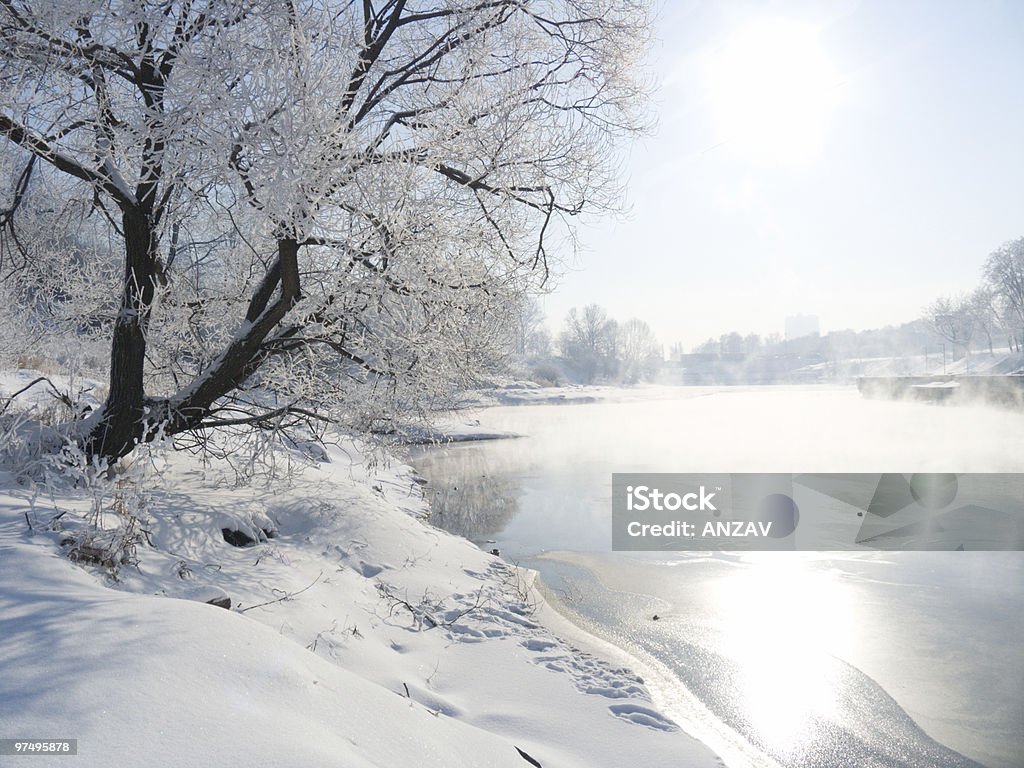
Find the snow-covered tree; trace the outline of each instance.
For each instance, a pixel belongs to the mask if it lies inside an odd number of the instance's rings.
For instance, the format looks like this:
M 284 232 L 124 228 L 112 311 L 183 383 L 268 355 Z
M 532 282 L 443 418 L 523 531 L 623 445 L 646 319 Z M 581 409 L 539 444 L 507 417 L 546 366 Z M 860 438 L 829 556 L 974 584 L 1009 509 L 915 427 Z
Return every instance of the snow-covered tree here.
M 969 355 L 971 342 L 977 331 L 977 319 L 972 298 L 967 294 L 951 297 L 941 297 L 926 309 L 925 318 L 940 337 L 951 344 L 954 355 L 959 347 L 963 350 L 964 355 Z
M 972 312 L 976 329 L 976 335 L 983 336 L 988 348 L 989 354 L 994 354 L 994 338 L 1002 332 L 1000 317 L 999 298 L 991 288 L 984 285 L 975 289 L 970 295 L 970 311 Z
M 514 309 L 511 328 L 514 350 L 517 356 L 525 360 L 542 360 L 548 358 L 551 352 L 551 336 L 545 325 L 545 316 L 538 300 L 535 296 L 526 295 Z
M 0 0 L 0 135 L 8 185 L 1 211 L 0 267 L 6 278 L 34 269 L 79 276 L 69 296 L 97 308 L 93 325 L 110 333 L 109 397 L 77 430 L 88 452 L 116 460 L 160 428 L 171 435 L 240 423 L 278 424 L 291 418 L 343 418 L 384 429 L 398 411 L 438 399 L 450 384 L 474 375 L 504 335 L 505 308 L 549 273 L 549 253 L 572 240 L 571 216 L 618 203 L 612 142 L 639 129 L 643 86 L 635 65 L 645 45 L 647 8 L 635 0 L 362 0 Z M 89 219 L 111 248 L 41 249 L 16 234 L 35 183 L 63 184 L 80 210 L 64 227 Z M 96 265 L 114 254 L 121 263 L 114 275 Z
M 1024 340 L 1024 237 L 1003 244 L 990 255 L 984 264 L 984 275 L 987 286 L 992 292 L 994 303 L 1005 329 L 1019 349 Z

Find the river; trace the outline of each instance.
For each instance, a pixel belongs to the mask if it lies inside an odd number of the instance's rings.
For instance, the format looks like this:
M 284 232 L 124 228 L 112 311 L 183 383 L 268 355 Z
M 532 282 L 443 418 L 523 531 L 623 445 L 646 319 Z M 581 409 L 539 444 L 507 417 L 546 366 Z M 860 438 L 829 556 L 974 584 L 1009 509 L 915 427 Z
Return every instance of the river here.
M 502 552 L 502 556 L 538 571 L 557 609 L 586 630 L 618 646 L 657 675 L 648 681 L 658 703 L 689 730 L 740 763 L 814 768 L 887 766 L 1022 768 L 1024 756 L 1024 554 L 1017 552 L 918 552 L 624 553 L 611 551 L 611 473 L 616 472 L 1024 472 L 1024 414 L 985 407 L 863 400 L 853 387 L 737 387 L 733 388 L 651 388 L 589 404 L 494 407 L 476 413 L 485 428 L 518 433 L 520 438 L 417 449 L 411 459 L 429 483 L 435 524 Z

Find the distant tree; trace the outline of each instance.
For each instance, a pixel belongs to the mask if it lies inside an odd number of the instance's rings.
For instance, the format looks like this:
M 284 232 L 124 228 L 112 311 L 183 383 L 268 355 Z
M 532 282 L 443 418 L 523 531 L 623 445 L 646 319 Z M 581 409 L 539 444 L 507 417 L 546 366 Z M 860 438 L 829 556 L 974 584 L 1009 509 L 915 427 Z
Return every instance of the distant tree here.
M 669 359 L 673 361 L 680 361 L 685 353 L 683 344 L 680 342 L 675 342 L 670 346 Z
M 11 191 L 0 204 L 4 280 L 31 260 L 19 246 L 15 225 L 32 178 L 42 172 L 67 180 L 72 195 L 106 226 L 110 252 L 121 258 L 112 289 L 95 287 L 109 305 L 109 393 L 103 406 L 71 430 L 89 455 L 115 460 L 158 433 L 203 436 L 213 429 L 244 424 L 265 428 L 313 418 L 383 429 L 413 403 L 430 408 L 453 383 L 470 381 L 501 336 L 509 302 L 547 276 L 549 243 L 557 231 L 570 235 L 575 215 L 616 205 L 613 140 L 640 129 L 643 84 L 634 65 L 645 49 L 648 9 L 634 0 L 449 0 L 433 3 L 314 0 L 73 0 L 1 0 L 0 16 L 0 161 Z M 74 267 L 55 249 L 48 268 L 59 271 Z M 192 339 L 203 340 L 187 356 L 168 353 Z
M 988 256 L 984 266 L 984 275 L 987 286 L 993 293 L 1006 328 L 1019 351 L 1024 343 L 1024 237 L 1005 243 Z
M 719 341 L 713 338 L 708 338 L 694 349 L 694 353 L 705 354 L 720 354 L 721 348 Z
M 758 334 L 752 333 L 743 338 L 743 353 L 749 356 L 754 355 L 761 350 L 761 338 Z
M 647 323 L 634 317 L 619 325 L 617 337 L 619 366 L 619 377 L 623 382 L 632 384 L 642 380 L 647 381 L 653 380 L 663 362 L 663 350 Z
M 616 321 L 608 316 L 607 311 L 597 304 L 591 304 L 584 307 L 582 311 L 572 308 L 567 315 L 559 343 L 562 355 L 577 372 L 585 383 L 591 383 L 599 377 L 610 378 L 614 377 L 618 371 L 617 340 L 618 336 L 618 327 Z
M 965 294 L 953 297 L 941 297 L 926 309 L 925 318 L 940 337 L 951 344 L 954 355 L 959 347 L 965 355 L 969 355 L 969 346 L 977 330 L 976 315 L 971 297 Z
M 1017 313 L 1008 300 L 1001 294 L 992 292 L 992 310 L 995 315 L 996 323 L 1004 335 L 1011 350 L 1019 353 L 1023 351 L 1022 343 L 1024 336 L 1019 329 L 1020 325 L 1020 319 Z
M 1000 316 L 997 303 L 998 299 L 994 291 L 989 286 L 983 286 L 976 289 L 969 295 L 969 303 L 977 333 L 984 336 L 990 354 L 994 354 L 994 344 L 993 337 L 999 334 L 1001 329 Z
M 535 296 L 528 295 L 521 298 L 513 309 L 513 320 L 511 329 L 514 337 L 514 352 L 523 359 L 536 361 L 548 358 L 551 352 L 551 335 L 545 325 L 545 317 L 539 301 Z
M 744 352 L 744 341 L 742 336 L 736 332 L 732 332 L 727 334 L 723 334 L 719 339 L 721 351 L 723 355 L 742 355 Z
M 553 353 L 551 332 L 546 326 L 542 326 L 534 331 L 529 337 L 525 349 L 525 353 L 527 360 L 536 361 L 549 361 Z

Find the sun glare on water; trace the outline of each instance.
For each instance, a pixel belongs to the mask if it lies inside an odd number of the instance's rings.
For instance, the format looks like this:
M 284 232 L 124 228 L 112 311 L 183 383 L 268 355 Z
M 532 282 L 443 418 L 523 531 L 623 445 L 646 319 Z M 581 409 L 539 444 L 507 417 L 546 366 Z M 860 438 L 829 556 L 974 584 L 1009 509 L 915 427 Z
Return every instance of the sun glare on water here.
M 720 140 L 764 163 L 786 165 L 808 162 L 821 153 L 826 128 L 838 98 L 838 75 L 821 44 L 818 30 L 810 24 L 788 20 L 760 21 L 740 30 L 706 56 L 704 67 L 711 108 Z
M 849 601 L 841 584 L 829 573 L 818 570 L 801 560 L 768 557 L 752 562 L 750 567 L 723 582 L 719 605 L 727 606 L 722 619 L 720 649 L 739 666 L 739 680 L 745 717 L 761 742 L 778 754 L 799 754 L 812 734 L 815 718 L 835 716 L 838 695 L 835 660 L 855 637 L 855 606 Z

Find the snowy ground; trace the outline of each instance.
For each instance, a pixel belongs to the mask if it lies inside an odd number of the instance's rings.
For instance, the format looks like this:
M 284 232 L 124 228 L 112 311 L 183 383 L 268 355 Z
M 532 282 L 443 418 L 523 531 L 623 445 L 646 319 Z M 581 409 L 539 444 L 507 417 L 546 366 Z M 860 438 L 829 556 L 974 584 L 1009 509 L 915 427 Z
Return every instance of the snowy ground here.
M 924 375 L 997 375 L 1018 374 L 1024 371 L 1024 355 L 1003 348 L 989 351 L 972 351 L 970 356 L 953 360 L 952 353 L 944 363 L 941 351 L 915 356 L 848 359 L 837 362 L 830 361 L 806 366 L 797 370 L 796 373 L 814 373 L 826 378 L 836 375 L 837 370 L 845 377 L 866 376 L 870 377 Z
M 655 710 L 641 681 L 629 671 L 600 659 L 598 643 L 578 634 L 572 647 L 546 627 L 560 621 L 531 588 L 529 575 L 467 542 L 427 525 L 418 481 L 406 466 L 372 461 L 349 440 L 329 450 L 326 460 L 271 486 L 239 482 L 239 467 L 176 453 L 146 469 L 150 492 L 140 497 L 128 486 L 100 498 L 103 526 L 113 529 L 126 523 L 119 511 L 139 509 L 145 534 L 135 550 L 136 564 L 116 568 L 69 563 L 62 540 L 82 530 L 95 494 L 73 487 L 44 494 L 0 471 L 0 738 L 78 739 L 76 766 L 142 765 L 167 766 L 529 766 L 520 749 L 542 766 L 717 766 L 722 761 Z M 223 528 L 244 531 L 259 542 L 246 548 L 225 543 Z M 59 757 L 34 756 L 32 766 L 71 764 Z M 25 374 L 5 377 L 0 387 L 9 391 Z M 227 595 L 231 610 L 204 603 Z
M 503 405 L 542 405 L 583 404 L 610 401 L 621 402 L 671 398 L 678 392 L 678 387 L 649 384 L 640 384 L 628 387 L 604 385 L 582 385 L 542 386 L 529 381 L 513 381 L 466 393 L 461 403 L 462 407 L 471 409 Z

